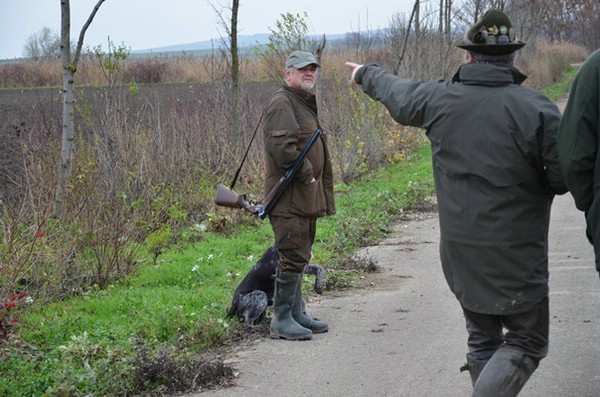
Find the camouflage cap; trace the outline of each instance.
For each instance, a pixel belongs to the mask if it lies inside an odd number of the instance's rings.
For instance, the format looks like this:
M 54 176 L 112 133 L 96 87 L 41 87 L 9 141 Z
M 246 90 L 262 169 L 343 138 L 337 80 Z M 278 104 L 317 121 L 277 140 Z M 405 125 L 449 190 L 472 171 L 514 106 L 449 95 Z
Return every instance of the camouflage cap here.
M 299 69 L 311 64 L 313 64 L 319 67 L 321 66 L 316 60 L 313 54 L 309 52 L 301 51 L 293 51 L 289 56 L 286 61 L 285 66 L 287 68 L 293 67 L 294 68 Z
M 496 9 L 489 9 L 479 21 L 472 26 L 462 39 L 456 40 L 453 44 L 458 47 L 466 50 L 478 53 L 492 55 L 501 55 L 513 52 L 523 47 L 526 43 L 517 39 L 514 29 L 510 20 L 506 14 L 500 10 Z

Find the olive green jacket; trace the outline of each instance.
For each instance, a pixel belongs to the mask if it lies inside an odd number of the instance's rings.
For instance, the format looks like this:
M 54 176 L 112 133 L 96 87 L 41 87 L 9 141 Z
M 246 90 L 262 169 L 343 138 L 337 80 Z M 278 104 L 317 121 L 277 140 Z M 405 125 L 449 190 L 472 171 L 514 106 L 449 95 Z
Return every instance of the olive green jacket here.
M 470 63 L 462 65 L 452 82 L 422 82 L 400 78 L 374 65 L 366 65 L 357 71 L 356 80 L 367 94 L 385 105 L 394 119 L 401 124 L 425 128 L 432 147 L 434 180 L 436 187 L 441 235 L 440 250 L 443 271 L 449 286 L 463 307 L 474 312 L 500 315 L 521 313 L 529 310 L 548 295 L 548 233 L 551 203 L 554 195 L 566 192 L 556 153 L 556 138 L 560 116 L 557 106 L 538 91 L 519 85 L 526 77 L 513 67 L 481 63 Z
M 561 121 L 558 140 L 559 158 L 566 181 L 578 209 L 584 211 L 587 223 L 587 238 L 594 245 L 596 268 L 600 273 L 600 158 L 599 154 L 600 144 L 600 50 L 589 57 L 578 73 L 572 85 L 568 102 Z
M 319 125 L 316 100 L 314 95 L 284 86 L 272 96 L 267 106 L 263 127 L 266 175 L 265 184 L 265 196 L 269 193 L 285 173 L 313 133 Z M 285 190 L 272 210 L 270 214 L 277 216 L 321 217 L 335 213 L 335 207 L 333 189 L 333 173 L 325 132 L 314 144 L 292 182 Z M 313 177 L 317 182 L 310 183 Z

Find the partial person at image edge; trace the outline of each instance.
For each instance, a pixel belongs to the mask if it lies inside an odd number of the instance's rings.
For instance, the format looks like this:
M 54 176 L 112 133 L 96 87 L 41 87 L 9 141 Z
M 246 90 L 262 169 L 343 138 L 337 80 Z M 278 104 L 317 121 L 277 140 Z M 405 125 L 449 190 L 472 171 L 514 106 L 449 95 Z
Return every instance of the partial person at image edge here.
M 584 213 L 586 221 L 586 236 L 594 248 L 596 269 L 600 273 L 600 159 L 599 155 L 600 141 L 600 50 L 597 50 L 585 61 L 573 82 L 560 125 L 558 140 L 559 161 L 569 190 L 575 201 L 576 207 Z

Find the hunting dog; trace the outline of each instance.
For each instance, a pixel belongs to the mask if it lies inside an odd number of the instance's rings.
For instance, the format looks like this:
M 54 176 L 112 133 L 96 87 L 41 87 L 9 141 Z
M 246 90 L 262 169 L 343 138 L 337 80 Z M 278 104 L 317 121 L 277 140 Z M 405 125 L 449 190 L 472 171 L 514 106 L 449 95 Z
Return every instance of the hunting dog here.
M 275 285 L 275 278 L 277 263 L 279 259 L 279 255 L 278 248 L 285 238 L 268 248 L 258 261 L 256 262 L 235 290 L 231 306 L 228 312 L 228 317 L 236 317 L 251 327 L 263 320 L 267 307 L 272 305 Z M 323 270 L 320 266 L 309 264 L 305 266 L 304 274 L 310 274 L 315 275 L 315 292 L 321 295 L 323 286 Z

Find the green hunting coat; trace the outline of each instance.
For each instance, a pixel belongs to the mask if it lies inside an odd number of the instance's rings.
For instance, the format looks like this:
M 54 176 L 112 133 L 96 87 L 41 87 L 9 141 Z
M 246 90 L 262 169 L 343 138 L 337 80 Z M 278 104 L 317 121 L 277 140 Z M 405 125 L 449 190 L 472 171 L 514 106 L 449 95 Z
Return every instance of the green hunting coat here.
M 599 154 L 600 146 L 600 50 L 589 57 L 578 73 L 572 85 L 568 102 L 561 121 L 558 140 L 559 158 L 566 181 L 578 209 L 584 211 L 587 223 L 587 237 L 594 246 L 595 254 L 596 268 L 600 273 L 600 158 Z
M 265 196 L 269 193 L 282 177 L 319 125 L 316 101 L 315 95 L 284 86 L 271 97 L 267 106 L 263 128 L 266 173 L 265 186 Z M 333 174 L 330 156 L 327 145 L 327 137 L 324 133 L 321 139 L 317 140 L 309 152 L 303 164 L 272 210 L 270 215 L 283 216 L 319 217 L 336 213 L 333 192 Z M 317 179 L 315 183 L 310 183 L 313 177 Z
M 451 289 L 463 307 L 473 312 L 498 315 L 514 314 L 528 311 L 548 294 L 548 233 L 551 203 L 555 194 L 566 192 L 556 153 L 556 139 L 560 116 L 557 106 L 538 91 L 519 85 L 526 77 L 513 67 L 482 63 L 468 63 L 460 68 L 452 82 L 422 82 L 399 78 L 375 65 L 366 65 L 357 71 L 356 80 L 368 95 L 384 104 L 394 119 L 401 124 L 424 128 L 431 145 L 441 233 L 440 252 L 444 274 Z

